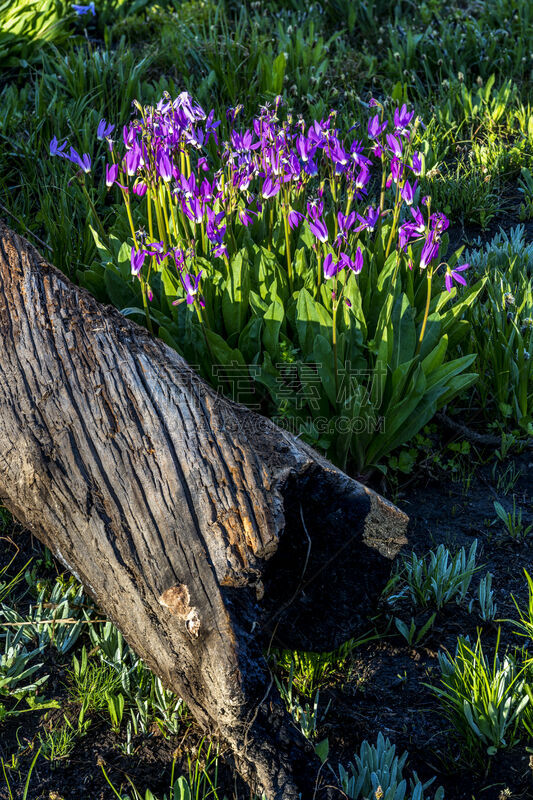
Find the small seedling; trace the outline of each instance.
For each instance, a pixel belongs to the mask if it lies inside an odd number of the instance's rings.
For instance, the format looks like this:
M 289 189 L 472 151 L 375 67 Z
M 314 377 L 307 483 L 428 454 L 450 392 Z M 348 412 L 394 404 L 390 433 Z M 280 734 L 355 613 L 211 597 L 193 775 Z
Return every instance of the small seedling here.
M 492 588 L 492 579 L 493 577 L 491 573 L 487 573 L 485 577 L 479 583 L 477 598 L 480 616 L 486 622 L 494 620 L 497 612 L 497 606 L 494 600 L 494 591 Z M 475 600 L 472 599 L 469 604 L 468 609 L 470 614 L 474 609 Z
M 522 509 L 516 507 L 516 499 L 513 495 L 513 506 L 512 511 L 506 511 L 498 501 L 494 501 L 494 508 L 498 517 L 504 524 L 506 531 L 510 538 L 517 542 L 524 542 L 533 530 L 533 523 L 525 526 L 522 520 Z
M 418 646 L 422 642 L 424 638 L 431 629 L 434 623 L 436 617 L 436 613 L 433 613 L 423 626 L 417 631 L 415 620 L 412 617 L 410 627 L 399 618 L 395 618 L 395 624 L 398 630 L 410 646 Z

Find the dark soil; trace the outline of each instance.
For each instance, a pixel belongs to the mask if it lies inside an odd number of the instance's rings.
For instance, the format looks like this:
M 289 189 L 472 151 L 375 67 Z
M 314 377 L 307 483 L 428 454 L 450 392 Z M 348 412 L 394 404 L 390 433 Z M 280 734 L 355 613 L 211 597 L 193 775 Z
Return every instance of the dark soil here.
M 489 759 L 482 774 L 475 774 L 461 763 L 461 747 L 454 740 L 446 720 L 439 715 L 434 697 L 424 683 L 436 681 L 438 672 L 437 652 L 445 648 L 454 654 L 457 635 L 468 635 L 473 644 L 480 628 L 485 652 L 493 653 L 498 623 L 484 623 L 475 613 L 469 614 L 466 608 L 452 603 L 438 613 L 433 628 L 420 647 L 412 648 L 390 627 L 387 638 L 368 644 L 357 650 L 352 677 L 344 686 L 330 690 L 322 699 L 332 702 L 322 731 L 338 749 L 340 762 L 346 763 L 362 740 L 374 741 L 379 730 L 397 745 L 397 751 L 409 750 L 409 764 L 423 780 L 437 774 L 435 786 L 444 785 L 447 800 L 504 800 L 508 797 L 533 799 L 533 764 L 529 761 L 533 750 L 521 745 Z M 500 653 L 528 643 L 513 633 L 514 625 L 506 620 L 518 618 L 512 595 L 522 607 L 526 606 L 528 591 L 523 569 L 533 571 L 533 535 L 529 543 L 518 544 L 505 537 L 500 523 L 488 526 L 496 519 L 492 501 L 499 500 L 505 508 L 512 507 L 511 495 L 515 493 L 517 505 L 524 509 L 524 521 L 533 522 L 533 451 L 512 459 L 521 476 L 507 497 L 498 493 L 492 473 L 493 464 L 477 469 L 469 487 L 465 480 L 454 482 L 442 475 L 438 478 L 420 475 L 400 492 L 396 502 L 410 517 L 408 552 L 413 549 L 420 555 L 443 541 L 453 551 L 462 546 L 468 550 L 474 539 L 478 540 L 477 562 L 480 567 L 479 578 L 491 571 L 498 609 L 498 619 L 502 626 Z M 395 608 L 395 614 L 409 623 L 414 611 L 408 605 L 403 614 L 401 608 Z M 430 610 L 414 618 L 419 629 L 430 614 Z

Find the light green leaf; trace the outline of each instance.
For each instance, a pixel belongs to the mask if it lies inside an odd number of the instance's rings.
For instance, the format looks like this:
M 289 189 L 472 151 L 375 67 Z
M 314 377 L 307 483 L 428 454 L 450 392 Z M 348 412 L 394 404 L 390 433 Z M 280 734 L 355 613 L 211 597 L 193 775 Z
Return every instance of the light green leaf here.
M 329 339 L 331 338 L 332 324 L 332 318 L 320 303 L 314 300 L 306 289 L 302 289 L 299 293 L 296 308 L 296 327 L 301 348 L 304 353 L 312 353 L 315 337 L 319 334 Z

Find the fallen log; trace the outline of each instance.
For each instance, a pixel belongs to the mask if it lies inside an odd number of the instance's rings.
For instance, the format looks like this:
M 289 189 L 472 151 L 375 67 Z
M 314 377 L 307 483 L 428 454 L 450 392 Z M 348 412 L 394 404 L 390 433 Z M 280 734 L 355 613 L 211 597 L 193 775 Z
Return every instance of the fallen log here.
M 243 407 L 219 396 L 189 368 L 179 355 L 111 307 L 104 307 L 42 258 L 34 247 L 0 223 L 0 501 L 70 569 L 150 668 L 185 701 L 199 723 L 230 746 L 241 774 L 273 800 L 314 797 L 316 771 L 304 740 L 289 719 L 271 682 L 263 651 L 274 637 L 285 646 L 328 650 L 359 630 L 368 606 L 386 581 L 391 560 L 405 541 L 407 518 L 386 500 L 345 475 L 296 438 Z

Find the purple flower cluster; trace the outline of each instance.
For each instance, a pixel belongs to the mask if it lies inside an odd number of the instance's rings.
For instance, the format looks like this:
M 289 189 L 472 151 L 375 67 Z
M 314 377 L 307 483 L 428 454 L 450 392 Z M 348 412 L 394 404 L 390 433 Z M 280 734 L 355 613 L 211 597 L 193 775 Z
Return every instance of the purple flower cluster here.
M 334 278 L 345 268 L 356 276 L 363 267 L 363 241 L 367 244 L 388 213 L 392 222 L 387 254 L 392 246 L 405 254 L 415 242 L 423 242 L 419 265 L 423 271 L 437 260 L 441 238 L 449 223 L 443 214 L 429 212 L 427 221 L 417 203 L 418 179 L 423 171 L 423 156 L 412 148 L 417 121 L 405 105 L 395 109 L 392 121 L 385 118 L 383 107 L 375 101 L 370 103 L 380 111 L 368 120 L 368 142 L 340 134 L 333 111 L 327 118 L 306 123 L 289 115 L 281 120 L 281 98 L 263 107 L 247 127 L 236 124 L 242 107 L 230 108 L 226 115 L 228 131 L 225 141 L 219 142 L 220 120 L 216 120 L 213 111 L 206 113 L 186 91 L 173 100 L 167 93 L 154 108 L 135 105 L 139 116 L 123 128 L 118 140 L 111 138 L 116 128 L 101 119 L 96 132 L 98 140 L 107 142 L 111 160 L 105 167 L 105 185 L 119 187 L 126 204 L 134 242 L 131 259 L 132 274 L 142 279 L 142 268 L 157 269 L 169 258 L 176 265 L 188 304 L 198 300 L 202 271 L 196 263 L 197 256 L 229 259 L 235 250 L 238 231 L 261 221 L 271 246 L 275 220 L 282 220 L 285 227 L 285 255 L 291 284 L 291 237 L 304 221 L 312 237 L 318 268 L 318 280 Z M 91 171 L 91 159 L 53 138 L 49 153 L 70 160 L 84 173 Z M 145 198 L 149 232 L 140 242 L 132 225 L 132 197 Z M 451 289 L 452 278 L 462 283 L 462 266 L 446 274 L 446 288 Z M 370 188 L 381 186 L 381 196 L 367 206 Z M 393 199 L 392 210 L 385 209 L 386 191 Z

